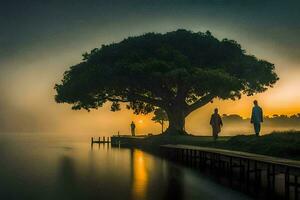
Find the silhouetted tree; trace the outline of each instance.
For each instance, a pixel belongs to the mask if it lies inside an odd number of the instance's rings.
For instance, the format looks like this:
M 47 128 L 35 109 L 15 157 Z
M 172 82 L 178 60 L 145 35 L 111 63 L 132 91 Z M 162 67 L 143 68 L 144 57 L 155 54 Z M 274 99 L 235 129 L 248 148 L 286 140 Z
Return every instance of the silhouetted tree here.
M 128 109 L 133 109 L 135 114 L 146 114 L 159 107 L 166 111 L 169 121 L 169 126 L 166 132 L 174 134 L 184 133 L 185 117 L 195 110 L 211 102 L 214 98 L 235 100 L 243 94 L 250 95 L 264 91 L 278 80 L 273 64 L 259 59 L 252 55 L 247 55 L 236 41 L 227 39 L 219 40 L 209 32 L 204 33 L 200 32 L 195 33 L 187 30 L 179 30 L 163 34 L 157 33 L 148 33 L 140 36 L 130 37 L 118 43 L 114 43 L 97 48 L 83 55 L 83 61 L 73 66 L 65 72 L 62 83 L 55 85 L 56 93 L 56 102 L 73 104 L 73 109 L 96 109 L 108 101 L 112 102 L 111 107 L 112 111 L 120 110 L 120 102 L 126 103 Z
M 295 114 L 289 117 L 292 119 L 300 119 L 300 113 L 296 113 L 298 114 Z
M 236 114 L 232 114 L 226 115 L 228 114 L 223 114 L 222 117 L 223 120 L 226 121 L 233 121 L 237 122 L 238 121 L 242 121 L 243 119 L 240 115 Z
M 298 113 L 290 116 L 281 114 L 274 114 L 271 116 L 264 116 L 264 121 L 266 126 L 275 127 L 289 127 L 298 128 L 300 125 L 300 113 Z M 242 124 L 244 125 L 249 124 L 249 118 L 243 119 L 240 115 L 236 114 L 223 114 L 222 119 L 224 123 L 239 123 L 240 125 Z
M 164 122 L 167 121 L 168 121 L 168 117 L 166 112 L 163 109 L 159 108 L 155 110 L 154 113 L 154 117 L 151 119 L 157 123 L 161 124 L 162 128 L 162 134 L 164 130 Z

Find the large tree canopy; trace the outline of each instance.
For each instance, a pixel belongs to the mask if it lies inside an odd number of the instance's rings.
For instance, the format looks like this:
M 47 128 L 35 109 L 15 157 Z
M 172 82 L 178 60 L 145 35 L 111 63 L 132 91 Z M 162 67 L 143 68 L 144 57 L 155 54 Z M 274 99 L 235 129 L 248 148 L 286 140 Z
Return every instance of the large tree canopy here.
M 159 107 L 165 110 L 169 119 L 169 127 L 167 132 L 183 132 L 185 117 L 194 110 L 210 102 L 215 98 L 237 100 L 242 94 L 251 95 L 262 92 L 273 85 L 278 79 L 273 64 L 267 61 L 258 59 L 252 55 L 247 55 L 236 41 L 227 39 L 219 40 L 209 32 L 192 32 L 183 29 L 163 34 L 157 33 L 148 33 L 140 36 L 130 37 L 120 42 L 93 49 L 90 53 L 84 53 L 82 62 L 73 66 L 64 73 L 62 83 L 54 85 L 57 92 L 55 98 L 57 103 L 68 103 L 73 105 L 72 109 L 94 109 L 100 107 L 108 101 L 112 103 L 111 107 L 112 111 L 120 110 L 120 102 L 127 102 L 127 108 L 132 110 L 137 114 L 146 114 Z

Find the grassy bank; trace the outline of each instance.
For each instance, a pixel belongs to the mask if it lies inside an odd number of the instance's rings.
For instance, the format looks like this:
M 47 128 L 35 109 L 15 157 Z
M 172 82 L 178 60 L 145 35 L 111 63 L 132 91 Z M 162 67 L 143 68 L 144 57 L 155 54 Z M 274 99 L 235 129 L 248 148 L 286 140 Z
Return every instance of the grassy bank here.
M 142 139 L 134 140 L 130 142 L 133 146 L 137 146 L 146 150 L 153 151 L 158 151 L 160 145 L 167 144 L 181 144 L 201 146 L 218 148 L 241 151 L 272 156 L 300 160 L 300 131 L 289 131 L 285 132 L 273 132 L 269 134 L 258 137 L 251 135 L 241 135 L 230 137 L 220 137 L 215 143 L 211 137 L 205 136 L 172 136 L 160 135 L 148 137 Z
M 216 147 L 228 149 L 248 152 L 285 158 L 294 159 L 300 160 L 300 131 L 289 131 L 285 132 L 274 132 L 270 134 L 258 137 L 254 136 L 248 136 L 242 135 L 238 136 L 234 136 L 224 143 L 217 144 Z

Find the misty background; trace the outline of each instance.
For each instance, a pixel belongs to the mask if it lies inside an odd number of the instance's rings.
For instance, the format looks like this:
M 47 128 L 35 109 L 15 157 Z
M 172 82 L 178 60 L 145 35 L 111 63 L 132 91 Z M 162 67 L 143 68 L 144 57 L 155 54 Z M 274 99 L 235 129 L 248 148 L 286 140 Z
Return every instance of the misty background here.
M 195 31 L 204 31 L 209 30 L 219 39 L 226 38 L 233 39 L 239 42 L 248 53 L 269 61 L 275 64 L 280 80 L 273 88 L 264 93 L 249 97 L 244 97 L 237 101 L 215 101 L 194 112 L 187 117 L 186 128 L 188 132 L 199 135 L 205 135 L 210 134 L 209 119 L 214 108 L 218 107 L 221 114 L 238 114 L 245 120 L 226 120 L 223 135 L 230 134 L 252 133 L 252 127 L 248 120 L 251 112 L 253 99 L 257 99 L 264 110 L 265 116 L 273 116 L 274 114 L 290 116 L 300 112 L 300 50 L 299 46 L 300 42 L 300 5 L 299 1 L 290 0 L 286 1 L 272 0 L 263 1 L 255 0 L 227 0 L 147 1 L 139 1 L 135 0 L 128 2 L 114 0 L 110 1 L 98 1 L 94 0 L 80 1 L 60 1 L 56 0 L 42 1 L 17 1 L 1 2 L 0 13 L 0 132 L 4 133 L 17 132 L 37 132 L 91 135 L 114 134 L 118 131 L 122 133 L 129 133 L 129 124 L 132 120 L 137 123 L 137 134 L 160 133 L 160 125 L 151 121 L 152 115 L 137 116 L 125 109 L 119 112 L 110 112 L 109 105 L 91 112 L 81 111 L 72 111 L 69 105 L 54 103 L 54 84 L 61 80 L 64 72 L 72 65 L 81 61 L 81 55 L 85 52 L 102 45 L 120 41 L 126 37 L 151 32 L 165 32 L 183 28 Z M 299 129 L 299 120 L 291 123 L 289 118 L 286 122 L 266 119 L 262 132 L 266 133 L 273 130 L 292 129 Z

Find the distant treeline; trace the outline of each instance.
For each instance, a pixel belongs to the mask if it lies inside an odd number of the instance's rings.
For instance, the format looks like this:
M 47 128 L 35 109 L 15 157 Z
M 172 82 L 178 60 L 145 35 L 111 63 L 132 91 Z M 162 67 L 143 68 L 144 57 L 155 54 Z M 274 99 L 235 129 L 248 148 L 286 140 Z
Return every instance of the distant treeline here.
M 277 114 L 270 116 L 264 116 L 264 121 L 265 125 L 276 126 L 291 126 L 300 127 L 300 113 L 295 114 L 290 116 L 286 115 L 277 115 Z M 249 123 L 250 121 L 250 119 L 249 118 L 243 119 L 240 115 L 236 114 L 223 114 L 222 117 L 223 122 L 226 123 Z

